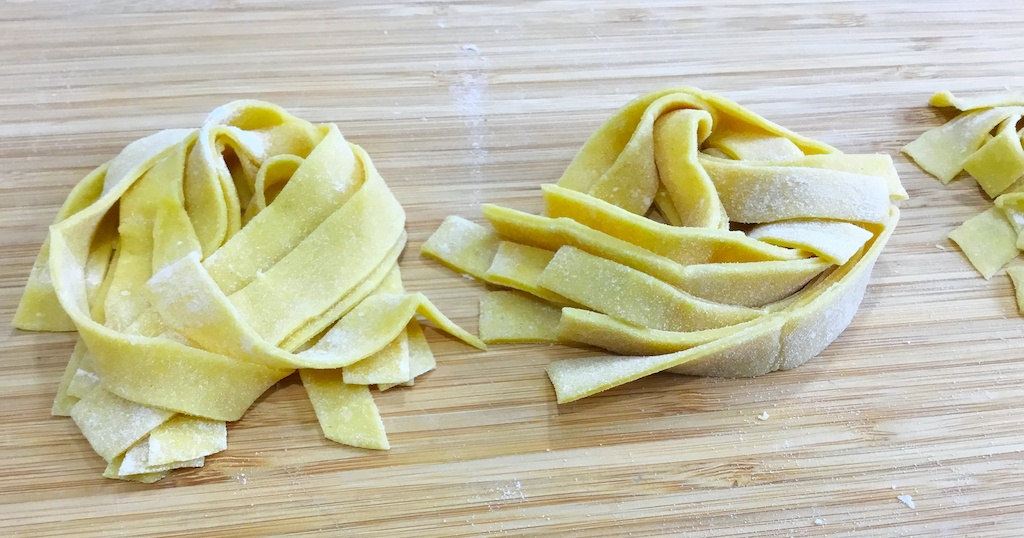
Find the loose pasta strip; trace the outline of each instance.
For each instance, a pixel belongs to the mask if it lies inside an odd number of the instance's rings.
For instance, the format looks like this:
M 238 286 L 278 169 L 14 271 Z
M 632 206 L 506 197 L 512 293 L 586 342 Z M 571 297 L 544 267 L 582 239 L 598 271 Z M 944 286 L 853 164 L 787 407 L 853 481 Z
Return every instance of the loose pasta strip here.
M 494 231 L 457 216 L 447 217 L 437 231 L 422 245 L 421 250 L 424 254 L 437 260 L 454 270 L 479 280 L 484 280 L 486 272 L 491 265 L 502 241 Z
M 993 207 L 965 222 L 959 227 L 949 234 L 949 238 L 958 245 L 975 268 L 987 279 L 991 277 L 1019 254 L 1017 247 L 1018 234 L 999 208 Z
M 309 397 L 325 437 L 336 442 L 361 448 L 385 450 L 390 448 L 379 412 L 367 386 L 343 383 L 340 370 L 312 370 L 302 369 L 300 373 L 303 384 Z
M 1015 297 L 1018 307 L 1019 313 L 1024 314 L 1024 266 L 1017 265 L 1019 266 L 1007 267 L 1006 272 L 1011 279 L 1015 292 Z

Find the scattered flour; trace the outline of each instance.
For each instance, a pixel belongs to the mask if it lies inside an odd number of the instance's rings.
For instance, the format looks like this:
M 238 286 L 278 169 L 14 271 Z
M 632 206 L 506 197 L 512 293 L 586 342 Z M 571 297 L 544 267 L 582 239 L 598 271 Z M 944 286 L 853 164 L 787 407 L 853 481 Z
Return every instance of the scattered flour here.
M 915 503 L 911 495 L 903 494 L 905 495 L 897 495 L 897 499 L 911 509 L 916 509 Z

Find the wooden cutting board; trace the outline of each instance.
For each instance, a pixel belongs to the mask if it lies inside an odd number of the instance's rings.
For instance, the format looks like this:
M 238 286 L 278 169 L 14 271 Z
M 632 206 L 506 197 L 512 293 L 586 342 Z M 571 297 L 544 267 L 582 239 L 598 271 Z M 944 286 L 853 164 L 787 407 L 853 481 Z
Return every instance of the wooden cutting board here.
M 1019 1 L 822 1 L 478 2 L 410 1 L 288 2 L 192 0 L 187 2 L 0 2 L 0 447 L 0 536 L 244 536 L 298 534 L 413 536 L 543 535 L 568 536 L 1018 536 L 1024 525 L 1024 350 L 1024 327 L 1005 274 L 984 282 L 945 237 L 953 227 L 990 204 L 969 178 L 944 188 L 897 153 L 901 146 L 945 118 L 926 104 L 935 90 L 981 91 L 1024 84 L 1024 11 Z M 456 321 L 473 330 L 481 287 L 419 256 L 419 245 L 449 213 L 480 220 L 479 206 L 487 201 L 539 211 L 539 184 L 554 181 L 586 138 L 612 111 L 639 93 L 682 83 L 719 92 L 792 129 L 850 152 L 892 153 L 910 195 L 897 232 L 879 261 L 863 305 L 852 326 L 819 357 L 797 370 L 735 381 L 656 375 L 579 402 L 558 407 L 543 370 L 545 363 L 584 352 L 555 346 L 497 346 L 483 354 L 431 332 L 440 367 L 410 389 L 389 391 L 377 398 L 394 448 L 384 453 L 347 448 L 324 440 L 301 386 L 292 378 L 275 387 L 229 430 L 229 449 L 195 469 L 148 486 L 102 479 L 103 465 L 68 419 L 49 417 L 50 403 L 74 336 L 20 332 L 9 327 L 13 311 L 47 225 L 74 183 L 133 139 L 167 127 L 195 127 L 214 106 L 243 96 L 271 100 L 310 120 L 337 122 L 350 140 L 366 148 L 408 212 L 410 243 L 401 263 L 408 289 L 425 292 Z M 897 499 L 909 494 L 916 508 Z

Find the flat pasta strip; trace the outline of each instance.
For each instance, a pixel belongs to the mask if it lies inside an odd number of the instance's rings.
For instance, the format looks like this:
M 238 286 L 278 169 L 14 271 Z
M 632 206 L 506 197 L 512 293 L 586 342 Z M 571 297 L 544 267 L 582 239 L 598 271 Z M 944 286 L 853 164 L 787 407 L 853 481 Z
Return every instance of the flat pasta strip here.
M 66 390 L 67 394 L 78 399 L 84 398 L 90 394 L 93 390 L 100 386 L 101 382 L 100 378 L 93 370 L 93 368 L 88 368 L 83 365 L 79 365 Z
M 1015 292 L 1015 297 L 1019 313 L 1024 315 L 1024 266 L 1019 265 L 1006 268 L 1006 272 L 1011 279 Z
M 421 252 L 439 261 L 454 270 L 480 280 L 484 280 L 484 276 L 491 265 L 500 245 L 501 240 L 494 231 L 457 216 L 449 216 L 421 247 Z
M 134 475 L 120 474 L 120 468 L 124 456 L 122 455 L 109 462 L 102 475 L 105 478 L 122 480 L 149 484 L 154 483 L 166 477 L 170 471 L 164 471 Z
M 24 330 L 51 331 L 71 331 L 76 329 L 72 320 L 65 312 L 54 290 L 49 261 L 50 251 L 50 237 L 48 232 L 34 263 L 25 288 L 14 316 L 13 323 L 17 328 Z M 76 185 L 60 209 L 53 224 L 57 224 L 83 210 L 98 199 L 101 195 L 109 162 L 94 170 Z
M 293 250 L 259 278 L 230 296 L 231 301 L 252 327 L 269 342 L 279 342 L 309 319 L 329 309 L 371 272 L 390 247 L 403 237 L 404 212 L 379 176 L 371 176 L 352 198 L 326 220 Z M 282 312 L 280 304 L 294 304 L 299 306 Z
M 406 332 L 409 352 L 409 366 L 410 374 L 409 379 L 401 384 L 408 386 L 414 385 L 416 378 L 436 368 L 436 360 L 431 350 L 418 320 L 412 320 L 406 328 Z M 398 383 L 378 384 L 378 390 L 385 391 L 399 384 Z
M 297 169 L 275 201 L 258 214 L 239 232 L 204 260 L 204 266 L 225 293 L 230 294 L 240 290 L 287 255 L 350 198 L 362 184 L 361 164 L 357 162 L 355 152 L 334 126 Z
M 628 382 L 690 362 L 705 360 L 730 362 L 748 355 L 773 357 L 779 353 L 779 335 L 782 325 L 782 319 L 769 323 L 759 324 L 717 340 L 682 351 L 666 355 L 645 357 L 608 356 L 555 361 L 548 366 L 547 371 L 556 392 L 558 403 L 568 403 Z
M 419 314 L 435 323 L 438 327 L 466 343 L 479 349 L 486 349 L 486 345 L 476 337 L 468 333 L 450 321 L 421 293 L 406 294 L 382 294 L 370 296 L 334 326 L 312 347 L 298 354 L 295 362 L 317 368 L 335 368 L 348 366 L 366 358 L 393 341 L 412 319 L 414 315 Z
M 961 111 L 999 107 L 1024 105 L 1024 90 L 1019 90 L 1004 91 L 978 94 L 970 97 L 956 96 L 951 92 L 947 90 L 937 92 L 930 99 L 930 105 L 938 107 L 953 107 Z
M 843 265 L 859 251 L 874 235 L 868 230 L 847 222 L 814 220 L 793 220 L 776 222 L 757 226 L 750 230 L 748 236 L 771 244 L 804 250 L 813 253 L 831 264 Z
M 79 370 L 79 365 L 82 357 L 86 352 L 86 348 L 83 341 L 79 340 L 76 344 L 60 381 L 54 401 L 51 408 L 51 414 L 55 416 L 70 416 L 71 408 L 78 402 L 80 398 L 68 393 L 68 389 L 75 378 Z
M 183 415 L 177 415 L 150 431 L 148 438 L 147 465 L 158 466 L 172 464 L 176 462 L 192 461 L 227 449 L 227 437 L 226 424 L 222 421 L 216 421 Z
M 995 201 L 995 206 L 1002 211 L 1004 216 L 1013 228 L 1017 236 L 1017 240 L 1016 245 L 1019 250 L 1024 249 L 1024 192 L 1012 192 L 998 197 Z
M 378 351 L 366 358 L 343 368 L 343 379 L 345 383 L 363 385 L 397 383 L 403 383 L 410 380 L 408 339 L 405 332 L 401 331 L 394 339 Z
M 486 293 L 481 297 L 479 331 L 481 339 L 486 343 L 558 342 L 557 330 L 561 313 L 561 308 L 516 291 L 496 291 Z
M 503 240 L 499 245 L 492 262 L 487 271 L 483 276 L 486 282 L 519 290 L 529 293 L 547 301 L 557 304 L 570 305 L 571 301 L 540 286 L 538 280 L 541 274 L 554 255 L 552 251 L 529 246 Z
M 909 197 L 900 180 L 891 156 L 884 154 L 854 154 L 830 153 L 828 154 L 807 155 L 792 160 L 773 163 L 775 165 L 780 165 L 827 169 L 861 175 L 877 177 L 884 179 L 889 189 L 890 199 L 894 201 L 907 200 Z
M 345 383 L 366 385 L 375 384 L 402 383 L 409 381 L 412 377 L 410 369 L 409 345 L 407 331 L 401 331 L 398 336 L 383 348 L 374 354 L 343 369 L 343 379 Z M 378 289 L 378 293 L 400 294 L 404 292 L 397 264 L 389 273 L 385 280 Z
M 990 138 L 963 163 L 963 169 L 970 174 L 990 197 L 994 198 L 1010 188 L 1024 173 L 1024 130 L 1018 131 L 1017 126 L 1022 119 L 1019 113 L 1006 118 L 997 129 L 996 135 Z
M 687 349 L 716 340 L 753 324 L 756 320 L 714 329 L 684 332 L 649 329 L 621 321 L 602 313 L 573 308 L 563 308 L 556 329 L 556 336 L 559 341 L 583 344 L 601 348 L 622 355 L 642 355 L 665 354 Z
M 810 258 L 797 260 L 736 263 L 703 264 L 687 266 L 684 270 L 685 279 L 679 289 L 704 300 L 723 304 L 756 308 L 785 299 L 798 291 L 823 272 L 833 266 L 832 262 L 819 258 Z
M 755 318 L 761 313 L 757 310 L 708 302 L 686 294 L 649 275 L 609 260 L 592 255 L 572 247 L 562 247 L 557 253 L 540 277 L 541 285 L 592 309 L 605 313 L 624 321 L 648 328 L 677 331 L 702 330 L 740 323 Z
M 403 233 L 393 246 L 389 249 L 376 267 L 358 284 L 328 310 L 319 315 L 307 321 L 278 343 L 278 347 L 284 350 L 293 352 L 310 341 L 337 320 L 346 315 L 359 303 L 377 289 L 396 264 L 406 244 L 407 236 Z
M 949 238 L 958 245 L 971 263 L 985 279 L 989 279 L 1020 253 L 1017 247 L 1017 233 L 1000 208 L 992 207 L 965 222 L 949 234 Z
M 186 460 L 174 461 L 161 464 L 153 464 L 150 459 L 150 443 L 148 438 L 141 441 L 131 448 L 124 454 L 116 471 L 119 477 L 157 473 L 183 468 L 189 468 L 202 467 L 206 459 L 202 456 Z
M 583 225 L 573 219 L 544 217 L 486 204 L 482 209 L 485 216 L 502 236 L 510 240 L 531 246 L 552 251 L 568 246 L 600 256 L 643 272 L 670 283 L 679 282 L 682 278 L 683 266 L 669 259 L 655 254 L 650 251 Z
M 74 406 L 70 415 L 95 451 L 108 462 L 121 455 L 130 447 L 153 429 L 169 419 L 175 413 L 136 404 L 101 389 L 93 391 Z
M 740 131 L 730 131 L 719 129 L 708 140 L 708 146 L 720 151 L 729 158 L 737 160 L 754 161 L 780 161 L 803 157 L 803 153 L 797 145 L 787 138 L 760 132 Z
M 325 437 L 338 443 L 368 449 L 386 450 L 390 448 L 385 432 L 383 422 L 367 386 L 346 384 L 341 380 L 341 371 L 331 370 L 299 370 L 303 384 L 308 394 Z
M 890 202 L 888 183 L 881 178 L 834 170 L 805 167 L 760 165 L 706 158 L 703 163 L 715 186 L 726 211 L 734 222 L 747 223 L 761 223 L 792 219 L 811 218 L 833 219 L 880 224 L 887 221 Z
M 699 161 L 700 146 L 711 133 L 712 116 L 707 111 L 680 109 L 665 113 L 655 120 L 653 130 L 653 141 L 655 164 L 659 173 L 660 182 L 672 203 L 679 226 L 728 229 L 728 217 L 719 199 L 714 185 Z

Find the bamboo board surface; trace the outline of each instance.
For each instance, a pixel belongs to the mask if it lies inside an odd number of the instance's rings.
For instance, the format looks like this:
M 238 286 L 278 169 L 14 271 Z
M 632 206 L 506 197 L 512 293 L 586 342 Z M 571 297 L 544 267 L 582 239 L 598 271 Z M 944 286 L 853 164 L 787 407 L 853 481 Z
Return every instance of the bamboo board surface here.
M 936 89 L 977 91 L 1024 84 L 1024 11 L 1018 1 L 828 1 L 472 2 L 416 1 L 288 2 L 191 0 L 186 2 L 0 2 L 0 536 L 244 536 L 298 534 L 413 536 L 545 535 L 570 536 L 1018 536 L 1024 525 L 1024 351 L 1024 327 L 1005 274 L 984 282 L 945 237 L 951 228 L 990 204 L 971 179 L 944 188 L 897 154 L 900 147 L 945 118 L 925 105 Z M 50 402 L 74 339 L 70 334 L 21 333 L 9 323 L 45 229 L 73 184 L 132 140 L 162 128 L 198 126 L 205 113 L 228 100 L 246 97 L 269 99 L 310 120 L 337 122 L 350 140 L 365 147 L 407 211 L 410 242 L 401 262 L 407 288 L 425 292 L 453 319 L 474 331 L 480 287 L 419 256 L 418 247 L 449 213 L 480 220 L 479 205 L 490 201 L 534 212 L 540 208 L 539 184 L 554 181 L 599 122 L 634 95 L 683 83 L 721 93 L 781 124 L 850 152 L 892 153 L 912 199 L 904 205 L 902 222 L 876 267 L 864 304 L 851 327 L 822 355 L 796 370 L 753 379 L 719 380 L 656 375 L 579 402 L 558 407 L 542 367 L 552 359 L 585 354 L 562 346 L 496 346 L 484 354 L 430 332 L 440 368 L 411 387 L 377 397 L 393 448 L 386 454 L 343 447 L 324 440 L 301 385 L 289 377 L 229 428 L 229 448 L 196 470 L 177 472 L 152 487 L 102 479 L 103 464 L 68 419 L 49 417 Z M 899 502 L 897 495 L 912 495 L 915 510 Z

